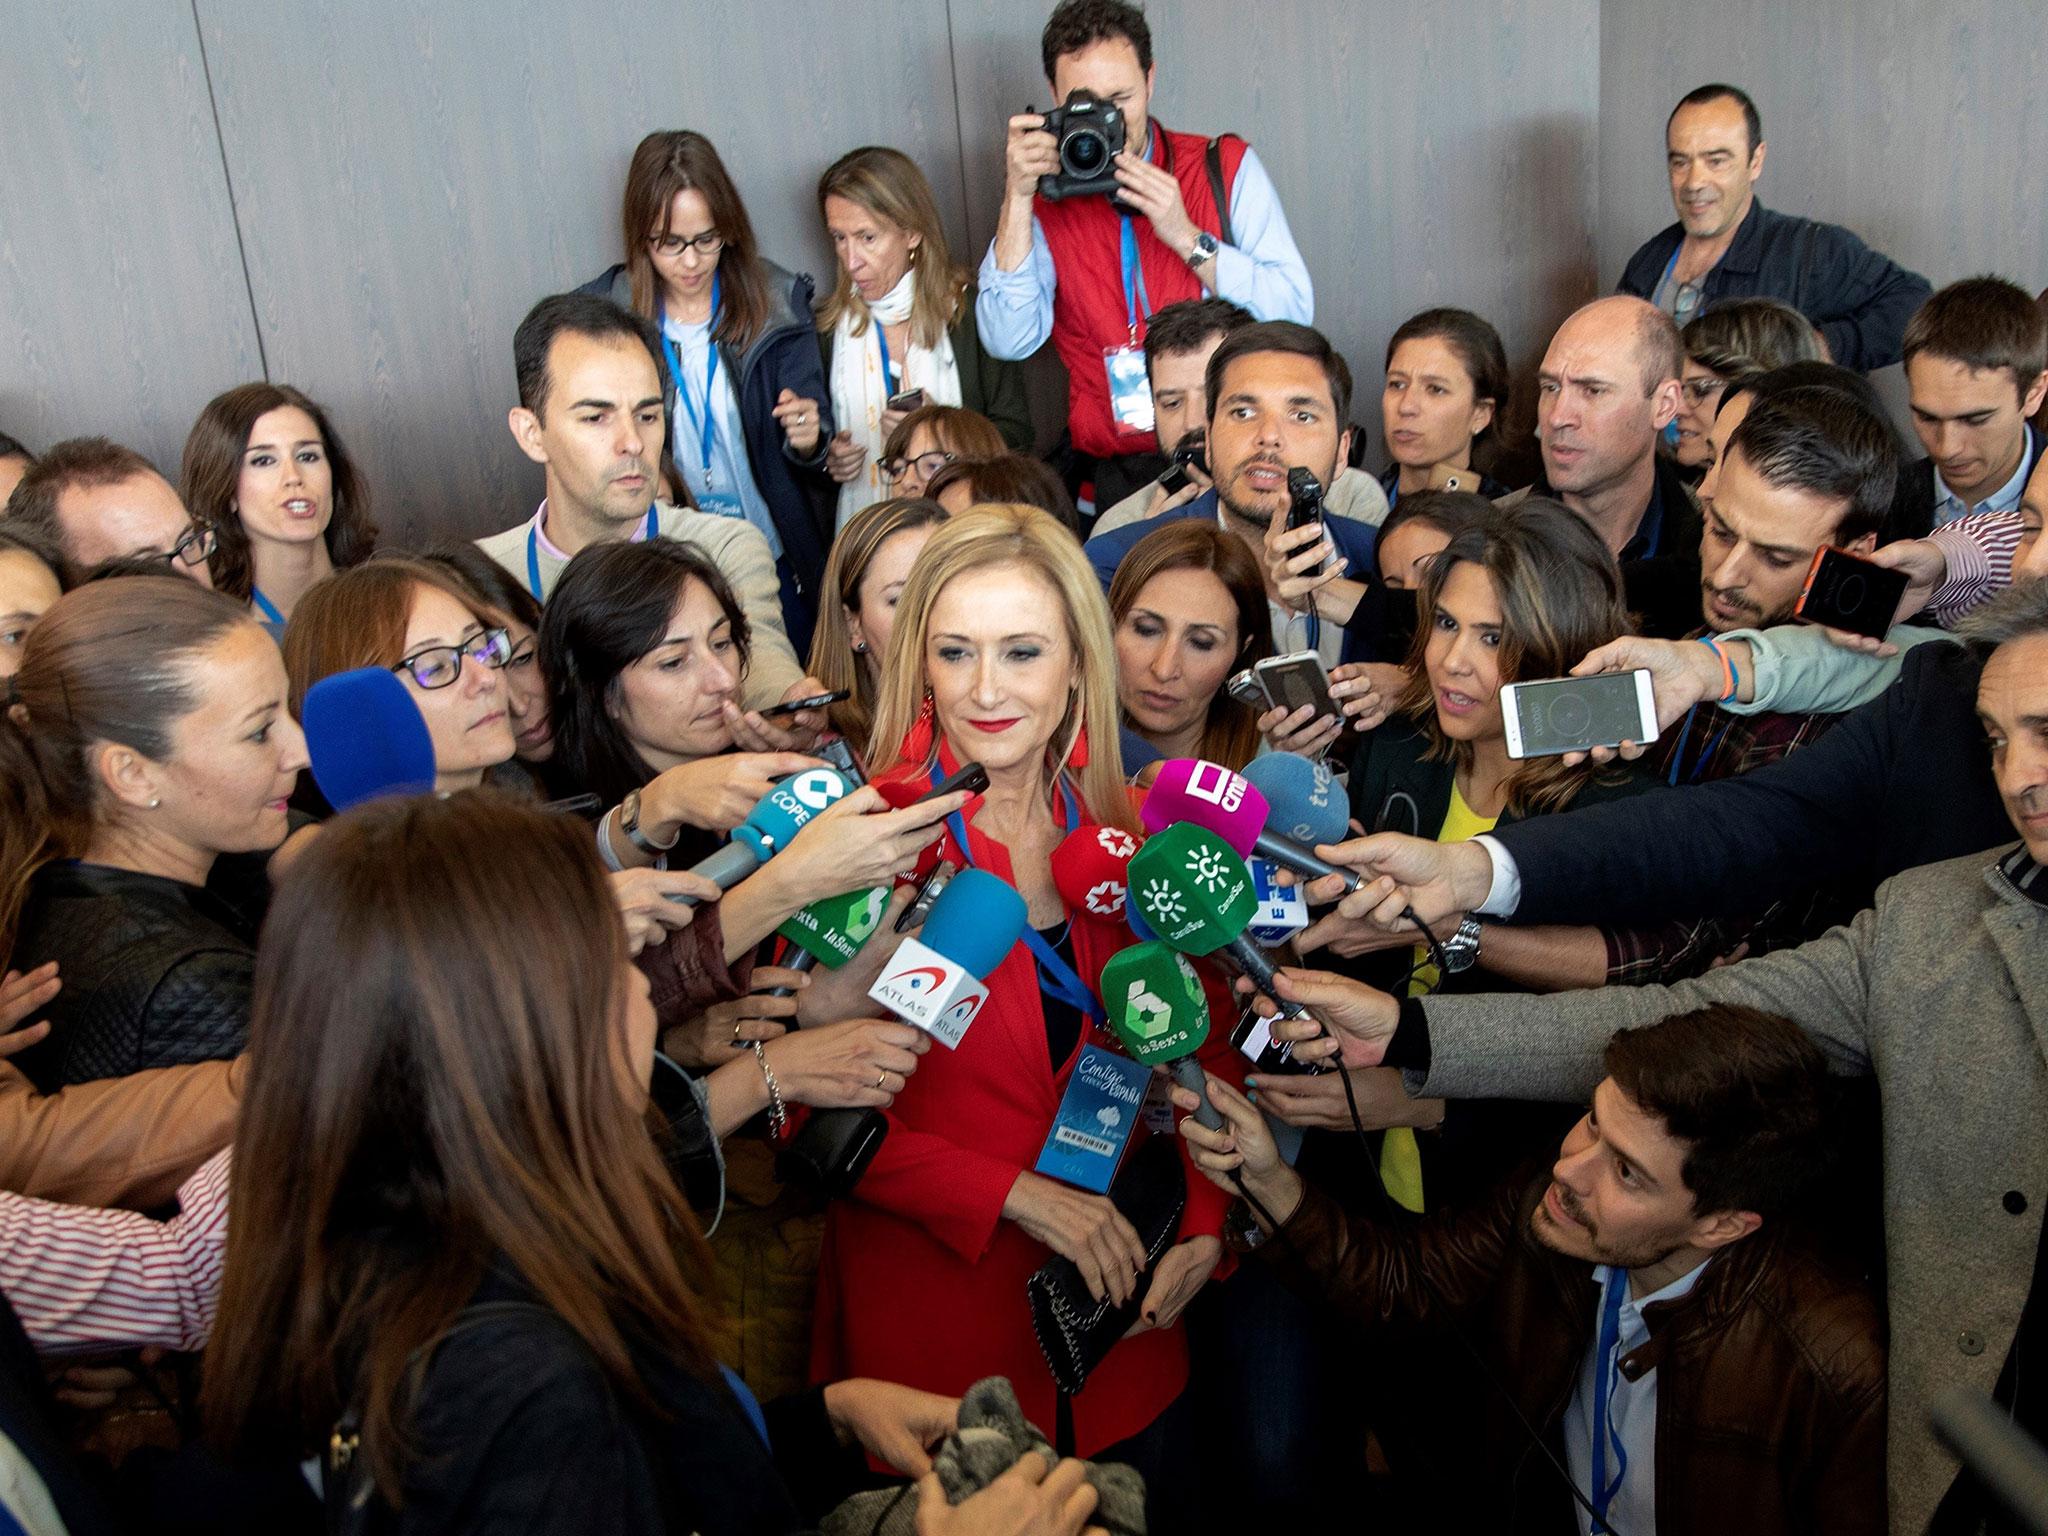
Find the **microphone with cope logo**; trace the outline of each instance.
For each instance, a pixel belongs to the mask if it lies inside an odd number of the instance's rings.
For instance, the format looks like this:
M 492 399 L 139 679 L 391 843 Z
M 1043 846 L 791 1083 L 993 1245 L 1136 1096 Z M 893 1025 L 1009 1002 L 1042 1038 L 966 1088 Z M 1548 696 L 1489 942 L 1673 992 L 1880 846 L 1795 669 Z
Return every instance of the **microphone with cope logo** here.
M 1068 909 L 1076 915 L 1100 922 L 1123 923 L 1128 909 L 1128 867 L 1141 842 L 1136 836 L 1115 827 L 1082 827 L 1069 834 L 1052 852 L 1050 863 L 1055 886 Z
M 1363 885 L 1357 874 L 1328 863 L 1294 838 L 1272 830 L 1272 810 L 1266 796 L 1244 776 L 1210 760 L 1177 759 L 1165 762 L 1141 808 L 1141 820 L 1149 834 L 1178 823 L 1191 823 L 1220 837 L 1241 858 L 1259 856 L 1304 877 L 1341 876 L 1352 891 Z
M 934 904 L 919 937 L 904 939 L 869 990 L 868 997 L 951 1049 L 956 1048 L 989 996 L 983 979 L 996 968 L 1019 940 L 1027 919 L 1025 898 L 1006 883 L 982 870 L 968 867 L 952 878 Z
M 1176 1084 L 1195 1093 L 1202 1102 L 1194 1117 L 1206 1128 L 1220 1130 L 1224 1122 L 1207 1098 L 1205 1075 L 1195 1056 L 1206 1042 L 1210 1017 L 1208 1000 L 1190 963 L 1170 946 L 1157 940 L 1134 945 L 1113 955 L 1102 971 L 1101 992 L 1113 1030 L 1131 1058 L 1145 1066 L 1166 1065 Z
M 301 716 L 313 778 L 322 795 L 337 812 L 386 796 L 428 793 L 434 789 L 437 768 L 427 725 L 408 689 L 392 671 L 371 666 L 333 674 L 313 684 L 304 698 Z
M 731 842 L 691 868 L 692 872 L 711 880 L 722 891 L 733 887 L 786 847 L 818 814 L 847 795 L 853 788 L 845 776 L 833 768 L 817 768 L 798 773 L 772 787 L 734 831 Z M 695 905 L 694 899 L 680 894 L 667 898 L 685 906 Z

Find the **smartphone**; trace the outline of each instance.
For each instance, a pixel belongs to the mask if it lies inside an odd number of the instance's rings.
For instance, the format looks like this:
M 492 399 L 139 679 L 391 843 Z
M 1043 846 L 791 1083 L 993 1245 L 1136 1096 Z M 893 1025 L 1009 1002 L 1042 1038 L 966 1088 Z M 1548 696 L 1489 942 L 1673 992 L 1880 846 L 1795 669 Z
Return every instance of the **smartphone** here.
M 1835 548 L 1817 550 L 1794 613 L 1798 619 L 1882 640 L 1888 632 L 1909 581 L 1906 574 L 1845 553 Z
M 821 709 L 835 703 L 845 701 L 851 697 L 851 690 L 840 689 L 802 699 L 780 703 L 758 711 L 764 719 L 784 718 L 805 711 Z
M 1321 1064 L 1302 1063 L 1294 1059 L 1292 1042 L 1277 1041 L 1272 1037 L 1270 1020 L 1260 1015 L 1254 1006 L 1246 1006 L 1230 1036 L 1232 1045 L 1253 1064 L 1256 1070 L 1270 1074 L 1289 1073 L 1301 1075 L 1314 1075 L 1326 1070 Z
M 1234 699 L 1263 713 L 1273 706 L 1264 686 L 1249 667 L 1238 672 L 1231 677 L 1225 687 Z
M 1330 681 L 1320 655 L 1313 651 L 1303 651 L 1266 659 L 1256 664 L 1251 671 L 1263 688 L 1270 706 L 1293 710 L 1311 704 L 1315 715 L 1335 715 L 1342 719 L 1342 711 L 1330 693 Z
M 1502 689 L 1502 710 L 1509 758 L 1522 759 L 1616 746 L 1625 741 L 1648 745 L 1659 735 L 1650 671 L 1640 669 L 1627 672 L 1509 684 Z
M 850 744 L 843 737 L 831 736 L 813 749 L 813 754 L 829 763 L 846 777 L 850 785 L 857 788 L 867 783 L 864 766 Z
M 889 411 L 907 413 L 923 407 L 926 403 L 926 392 L 920 387 L 902 391 L 888 398 L 886 407 Z
M 1177 494 L 1191 483 L 1190 466 L 1201 467 L 1206 474 L 1206 429 L 1196 428 L 1186 435 L 1172 453 L 1170 465 L 1157 479 L 1157 483 L 1169 496 Z

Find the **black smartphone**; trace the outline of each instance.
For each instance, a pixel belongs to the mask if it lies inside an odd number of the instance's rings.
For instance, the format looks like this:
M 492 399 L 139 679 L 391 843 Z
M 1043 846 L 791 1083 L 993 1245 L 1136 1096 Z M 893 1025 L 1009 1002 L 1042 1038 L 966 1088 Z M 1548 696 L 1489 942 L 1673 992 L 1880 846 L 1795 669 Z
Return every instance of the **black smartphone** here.
M 1191 482 L 1190 467 L 1200 467 L 1206 474 L 1206 430 L 1197 428 L 1187 434 L 1175 448 L 1168 467 L 1157 479 L 1157 484 L 1170 496 L 1184 490 Z
M 1296 466 L 1288 470 L 1287 479 L 1289 506 L 1284 526 L 1289 530 L 1320 524 L 1324 518 L 1324 488 L 1315 475 L 1304 467 Z
M 1886 568 L 1831 547 L 1817 550 L 1794 615 L 1801 620 L 1881 640 L 1888 633 L 1909 581 L 1906 572 Z
M 851 690 L 840 689 L 802 699 L 777 704 L 760 710 L 760 715 L 765 719 L 785 718 L 804 711 L 821 709 L 835 703 L 845 701 L 851 697 Z
M 989 777 L 986 769 L 979 762 L 970 762 L 962 766 L 926 794 L 918 797 L 918 803 L 962 790 L 972 793 L 980 793 L 986 790 L 989 784 Z
M 1294 1059 L 1292 1042 L 1276 1041 L 1271 1034 L 1271 1020 L 1260 1015 L 1255 1006 L 1246 1005 L 1230 1035 L 1231 1044 L 1251 1062 L 1257 1071 L 1272 1074 L 1318 1075 L 1326 1069 L 1319 1063 L 1305 1063 Z
M 907 413 L 922 408 L 926 403 L 926 395 L 924 389 L 920 387 L 905 390 L 891 396 L 887 400 L 888 411 Z

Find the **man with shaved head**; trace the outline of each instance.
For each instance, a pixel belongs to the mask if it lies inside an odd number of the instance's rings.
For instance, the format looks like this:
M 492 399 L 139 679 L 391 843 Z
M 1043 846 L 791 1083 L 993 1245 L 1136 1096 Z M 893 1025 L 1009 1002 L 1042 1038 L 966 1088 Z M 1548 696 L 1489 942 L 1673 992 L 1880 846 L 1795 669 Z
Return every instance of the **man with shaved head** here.
M 1569 317 L 1554 336 L 1540 365 L 1536 430 L 1544 471 L 1535 485 L 1500 499 L 1502 505 L 1514 505 L 1532 494 L 1554 496 L 1592 525 L 1621 562 L 1629 607 L 1642 616 L 1646 633 L 1666 639 L 1684 635 L 1698 624 L 1700 522 L 1696 504 L 1673 463 L 1656 454 L 1657 438 L 1678 412 L 1683 351 L 1671 317 L 1642 299 L 1617 295 L 1588 304 Z

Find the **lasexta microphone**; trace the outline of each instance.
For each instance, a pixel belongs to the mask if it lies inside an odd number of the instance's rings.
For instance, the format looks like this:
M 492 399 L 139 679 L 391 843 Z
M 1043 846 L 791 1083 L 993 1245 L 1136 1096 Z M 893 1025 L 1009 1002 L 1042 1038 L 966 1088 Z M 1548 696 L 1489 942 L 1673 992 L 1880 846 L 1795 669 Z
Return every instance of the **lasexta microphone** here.
M 386 668 L 370 667 L 335 673 L 314 683 L 306 694 L 300 715 L 313 778 L 324 799 L 338 812 L 387 795 L 430 793 L 434 787 L 437 768 L 430 734 L 415 700 L 397 675 Z
M 1163 764 L 1141 808 L 1141 820 L 1151 834 L 1176 823 L 1190 823 L 1216 834 L 1242 858 L 1260 856 L 1305 878 L 1342 877 L 1348 890 L 1357 890 L 1362 884 L 1357 874 L 1329 863 L 1292 838 L 1270 830 L 1271 807 L 1265 795 L 1245 777 L 1217 763 L 1200 759 L 1173 759 Z
M 1141 842 L 1136 836 L 1115 827 L 1082 827 L 1069 834 L 1053 851 L 1050 861 L 1054 882 L 1064 903 L 1072 913 L 1100 922 L 1121 923 L 1128 906 L 1128 867 Z
M 1176 1084 L 1194 1093 L 1201 1102 L 1194 1118 L 1212 1131 L 1223 1129 L 1223 1119 L 1207 1098 L 1205 1075 L 1195 1055 L 1207 1041 L 1210 1004 L 1192 967 L 1181 954 L 1160 941 L 1134 945 L 1113 955 L 1103 969 L 1100 989 L 1112 1028 L 1132 1059 L 1147 1066 L 1167 1066 Z
M 1007 884 L 983 870 L 968 868 L 956 875 L 937 899 L 919 937 L 904 939 L 867 995 L 949 1048 L 956 1048 L 989 995 L 983 979 L 1000 964 L 1021 937 L 1028 916 L 1023 896 Z

